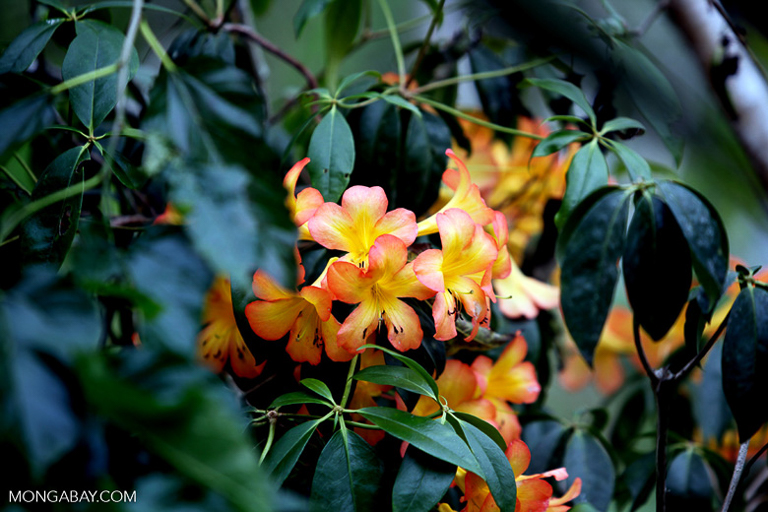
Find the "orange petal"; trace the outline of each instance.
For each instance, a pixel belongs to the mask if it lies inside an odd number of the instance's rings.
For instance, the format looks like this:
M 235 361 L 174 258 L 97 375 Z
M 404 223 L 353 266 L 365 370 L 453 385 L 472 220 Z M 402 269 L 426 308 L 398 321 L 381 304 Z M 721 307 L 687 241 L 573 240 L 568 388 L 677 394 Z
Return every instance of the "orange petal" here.
M 402 352 L 420 347 L 423 335 L 418 315 L 412 308 L 399 299 L 388 299 L 382 296 L 381 301 L 381 305 L 384 310 L 384 317 L 388 330 L 388 339 L 396 349 Z
M 511 465 L 516 478 L 522 476 L 529 466 L 531 458 L 531 453 L 526 443 L 519 439 L 513 439 L 508 445 L 505 454 Z
M 291 330 L 288 342 L 286 346 L 286 351 L 293 360 L 298 363 L 308 362 L 314 366 L 320 363 L 323 350 L 323 344 L 321 334 L 319 318 L 311 305 L 306 304 L 299 317 L 295 322 Z
M 374 332 L 378 326 L 379 314 L 376 302 L 372 300 L 367 300 L 360 303 L 358 307 L 349 314 L 339 329 L 337 337 L 338 345 L 348 351 L 354 352 L 365 343 L 367 336 Z
M 352 252 L 357 245 L 356 227 L 351 216 L 341 207 L 334 203 L 326 202 L 317 209 L 314 214 L 307 223 L 308 229 L 313 239 L 325 247 L 331 249 L 340 250 L 348 252 Z
M 335 362 L 345 362 L 350 360 L 354 357 L 355 353 L 347 350 L 339 346 L 337 338 L 341 324 L 331 315 L 329 319 L 321 323 L 322 334 L 325 351 L 329 358 L 331 360 Z
M 455 409 L 462 404 L 473 399 L 477 385 L 476 377 L 470 366 L 460 361 L 451 359 L 447 361 L 444 371 L 437 380 L 437 382 L 440 393 L 448 402 L 449 407 Z
M 442 251 L 437 249 L 429 249 L 419 254 L 413 263 L 414 270 L 416 274 L 417 279 L 423 284 L 436 292 L 441 293 L 445 292 L 445 285 L 442 271 L 443 255 Z
M 458 335 L 455 326 L 456 310 L 457 306 L 453 296 L 449 291 L 444 293 L 438 293 L 435 297 L 433 305 L 432 314 L 436 332 L 434 338 L 440 341 L 446 341 L 454 338 Z
M 377 186 L 372 187 L 358 186 L 351 187 L 344 192 L 342 199 L 341 206 L 351 216 L 356 226 L 365 226 L 370 229 L 375 225 L 378 220 L 384 216 L 387 210 L 388 202 L 386 194 L 382 188 Z
M 549 503 L 550 507 L 547 511 L 558 512 L 568 510 L 568 507 L 564 507 L 560 508 L 559 506 L 564 504 L 574 499 L 581 493 L 582 483 L 581 479 L 577 477 L 569 489 L 562 497 L 550 499 Z
M 296 296 L 281 286 L 276 282 L 266 273 L 260 269 L 254 273 L 252 287 L 255 296 L 263 300 L 271 301 L 281 299 L 291 298 Z
M 328 268 L 327 281 L 328 287 L 333 294 L 335 298 L 343 302 L 355 304 L 371 298 L 370 292 L 371 286 L 375 283 L 374 276 L 367 274 L 357 266 L 351 263 L 343 261 L 337 261 Z
M 517 498 L 519 505 L 515 510 L 518 512 L 546 512 L 549 500 L 552 495 L 553 490 L 550 484 L 543 480 L 537 479 L 531 479 L 517 482 Z
M 297 226 L 300 226 L 307 222 L 315 213 L 318 208 L 325 202 L 320 192 L 314 188 L 308 187 L 299 192 L 295 200 L 295 210 L 294 221 Z
M 254 378 L 260 375 L 267 361 L 264 361 L 261 365 L 257 365 L 254 357 L 248 348 L 239 332 L 235 329 L 235 333 L 229 345 L 229 358 L 232 371 L 237 375 L 244 378 Z
M 332 302 L 330 293 L 326 290 L 315 286 L 305 286 L 300 292 L 301 297 L 314 306 L 317 314 L 322 321 L 326 321 L 330 317 Z
M 297 297 L 277 300 L 273 301 L 256 301 L 247 305 L 245 309 L 245 314 L 253 331 L 262 338 L 268 340 L 277 340 L 281 338 L 290 330 L 299 314 L 307 303 L 304 299 Z
M 417 235 L 418 230 L 414 213 L 404 208 L 399 208 L 385 214 L 382 218 L 377 221 L 374 227 L 374 238 L 384 234 L 390 234 L 399 238 L 404 242 L 406 246 L 410 246 L 414 241 Z

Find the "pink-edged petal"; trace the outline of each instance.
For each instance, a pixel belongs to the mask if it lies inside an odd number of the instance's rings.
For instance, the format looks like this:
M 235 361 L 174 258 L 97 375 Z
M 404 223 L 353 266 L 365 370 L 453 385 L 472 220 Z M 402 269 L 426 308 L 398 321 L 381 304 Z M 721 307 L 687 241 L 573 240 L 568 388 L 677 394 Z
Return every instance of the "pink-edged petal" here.
M 324 204 L 324 200 L 321 193 L 316 189 L 309 187 L 301 191 L 297 196 L 295 202 L 295 210 L 294 221 L 297 226 L 300 226 L 307 222 L 315 213 L 318 208 Z
M 380 218 L 384 216 L 387 210 L 388 200 L 384 191 L 381 187 L 376 186 L 372 187 L 358 186 L 352 186 L 343 193 L 341 205 L 344 210 L 349 213 L 356 226 L 365 226 L 370 230 Z
M 340 347 L 350 352 L 354 352 L 365 343 L 366 338 L 376 330 L 378 326 L 379 316 L 378 306 L 374 300 L 367 300 L 360 303 L 358 307 L 350 313 L 341 326 L 337 335 L 337 342 Z
M 255 272 L 253 279 L 252 288 L 255 296 L 260 299 L 270 301 L 295 297 L 295 294 L 290 292 L 281 286 L 270 276 L 262 270 L 260 269 Z
M 414 270 L 413 262 L 407 264 L 394 275 L 391 279 L 383 280 L 380 284 L 380 288 L 388 293 L 397 297 L 409 297 L 424 300 L 431 298 L 435 295 L 435 291 L 426 286 L 418 280 Z
M 457 335 L 455 324 L 455 320 L 457 313 L 457 305 L 452 295 L 448 292 L 435 294 L 435 300 L 433 304 L 432 314 L 436 330 L 435 339 L 441 341 L 446 341 L 455 338 Z
M 489 379 L 486 393 L 490 396 L 497 397 L 515 403 L 532 403 L 536 401 L 541 390 L 541 387 L 536 377 L 535 367 L 529 362 L 522 362 L 506 373 L 497 372 L 495 368 Z
M 307 304 L 305 300 L 298 297 L 273 301 L 256 301 L 247 305 L 245 309 L 245 314 L 253 331 L 262 338 L 268 340 L 277 340 L 283 337 L 292 327 L 298 315 Z
M 315 286 L 305 286 L 300 292 L 301 297 L 311 304 L 313 305 L 320 320 L 327 321 L 331 314 L 332 301 L 330 293 L 326 290 Z
M 493 368 L 493 361 L 488 356 L 480 355 L 476 357 L 471 366 L 472 369 L 476 374 L 481 395 L 484 395 L 487 388 L 488 379 Z
M 549 502 L 549 511 L 556 512 L 565 511 L 569 509 L 569 508 L 562 505 L 576 498 L 581 493 L 582 483 L 581 479 L 577 477 L 564 495 L 558 498 L 551 498 Z
M 403 241 L 392 235 L 385 234 L 378 237 L 369 252 L 369 272 L 376 274 L 377 280 L 387 276 L 392 277 L 406 265 L 407 261 L 407 249 Z
M 498 425 L 496 423 L 496 409 L 494 405 L 490 400 L 484 399 L 477 399 L 463 402 L 456 407 L 455 410 L 473 415 L 486 421 L 498 429 Z
M 534 319 L 540 309 L 553 309 L 559 304 L 559 289 L 553 286 L 524 275 L 517 265 L 512 260 L 511 265 L 511 272 L 508 277 L 494 281 L 494 286 L 499 297 L 499 308 L 504 315 L 511 318 L 525 317 Z
M 538 479 L 530 479 L 517 482 L 517 499 L 519 506 L 514 510 L 517 512 L 546 512 L 549 501 L 552 495 L 552 487 L 548 482 Z
M 423 336 L 419 318 L 416 312 L 409 306 L 399 299 L 389 300 L 382 298 L 381 305 L 384 311 L 384 317 L 388 330 L 388 339 L 396 349 L 402 352 L 420 347 Z
M 309 163 L 310 159 L 306 157 L 292 166 L 284 178 L 283 183 L 284 188 L 288 191 L 288 195 L 286 199 L 286 205 L 292 215 L 295 215 L 296 209 L 295 188 L 300 175 L 305 166 Z
M 417 279 L 423 284 L 436 292 L 441 293 L 445 292 L 445 285 L 442 271 L 443 255 L 442 251 L 437 249 L 429 249 L 419 254 L 413 263 L 413 266 Z
M 531 457 L 530 449 L 528 447 L 521 439 L 515 439 L 510 442 L 505 452 L 506 457 L 510 462 L 511 466 L 516 477 L 520 477 L 527 469 L 530 463 Z
M 370 291 L 375 281 L 373 278 L 357 266 L 351 263 L 343 261 L 337 261 L 329 267 L 327 275 L 327 284 L 330 291 L 337 300 L 352 304 L 358 303 L 370 298 Z
M 321 328 L 325 351 L 329 358 L 331 360 L 335 362 L 345 362 L 351 360 L 356 354 L 355 352 L 351 352 L 339 346 L 337 337 L 341 324 L 331 315 L 327 321 L 322 322 Z
M 355 223 L 346 210 L 334 203 L 327 202 L 317 208 L 314 214 L 307 223 L 309 231 L 313 239 L 326 248 L 351 252 L 358 246 Z
M 387 213 L 376 222 L 373 231 L 375 237 L 385 234 L 389 234 L 398 237 L 404 242 L 406 246 L 410 246 L 414 241 L 417 235 L 418 230 L 415 218 L 415 214 L 409 210 L 403 208 L 399 208 Z
M 500 247 L 497 258 L 492 267 L 492 279 L 502 279 L 509 276 L 512 270 L 512 260 L 507 245 Z

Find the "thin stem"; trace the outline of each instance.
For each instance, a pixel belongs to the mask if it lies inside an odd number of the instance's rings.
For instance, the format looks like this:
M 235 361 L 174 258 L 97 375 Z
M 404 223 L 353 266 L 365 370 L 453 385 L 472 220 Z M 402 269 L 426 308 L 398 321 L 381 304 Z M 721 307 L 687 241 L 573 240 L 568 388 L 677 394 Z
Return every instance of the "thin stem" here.
M 670 0 L 662 0 L 655 4 L 651 12 L 635 29 L 630 31 L 631 35 L 638 37 L 644 35 L 653 23 L 659 16 L 670 4 Z
M 155 35 L 146 21 L 143 21 L 140 26 L 142 35 L 145 39 L 153 51 L 159 58 L 164 68 L 169 72 L 176 72 L 177 68 L 175 64 L 169 56 Z
M 270 418 L 269 422 L 269 426 L 268 437 L 264 449 L 261 454 L 259 460 L 259 465 L 261 465 L 266 457 L 271 447 L 274 440 L 275 431 L 276 427 L 276 424 L 274 420 Z
M 211 21 L 209 17 L 198 3 L 194 0 L 182 0 L 185 5 L 197 16 L 206 24 L 210 25 Z
M 541 140 L 545 137 L 535 134 L 503 126 L 480 119 L 456 109 L 422 96 L 411 96 L 413 100 L 429 105 L 436 109 L 441 110 L 457 117 L 459 117 L 478 125 L 483 126 L 501 132 L 524 137 L 536 140 Z
M 304 77 L 310 89 L 314 89 L 318 86 L 318 82 L 315 76 L 303 64 L 293 57 L 287 54 L 273 43 L 254 31 L 253 29 L 245 25 L 233 23 L 226 23 L 222 25 L 222 29 L 228 32 L 239 34 L 249 39 L 260 46 L 265 50 L 271 53 L 290 65 L 300 72 Z
M 21 157 L 17 152 L 14 152 L 14 157 L 27 173 L 30 177 L 34 183 L 37 183 L 37 178 L 34 174 L 30 167 Z
M 218 20 L 223 20 L 224 16 L 224 0 L 216 0 L 216 16 Z
M 0 165 L 0 170 L 2 170 L 19 188 L 30 194 L 32 190 L 27 189 L 21 181 L 19 181 L 17 177 L 9 170 L 5 166 Z
M 351 425 L 351 426 L 365 429 L 378 430 L 382 430 L 382 428 L 376 425 L 347 420 L 343 421 L 347 425 Z
M 651 382 L 654 392 L 656 392 L 659 385 L 659 378 L 647 358 L 647 356 L 641 342 L 640 334 L 640 330 L 639 322 L 635 316 L 633 319 L 633 325 L 634 341 L 637 352 L 642 365 Z
M 686 376 L 693 368 L 701 362 L 701 361 L 711 349 L 726 327 L 730 316 L 730 311 L 723 320 L 720 325 L 712 336 L 694 358 L 690 361 L 679 371 L 674 374 L 672 378 L 675 380 L 680 380 Z
M 766 443 L 758 452 L 754 454 L 746 464 L 744 468 L 744 473 L 748 474 L 752 466 L 758 460 L 760 456 L 768 450 L 768 443 Z
M 530 62 L 493 71 L 458 76 L 429 83 L 414 90 L 413 93 L 418 94 L 436 89 L 469 81 L 474 81 L 505 76 L 536 67 L 552 61 L 555 57 L 548 57 L 534 60 Z
M 396 26 L 390 9 L 385 0 L 377 0 L 383 12 L 390 35 L 396 58 L 400 85 L 405 86 L 405 67 L 404 58 Z
M 424 40 L 420 48 L 410 74 L 405 85 L 406 88 L 414 79 L 420 65 L 425 55 L 431 39 L 432 34 L 436 26 L 438 18 L 439 18 L 446 0 L 440 0 L 435 13 L 433 17 Z
M 15 236 L 10 238 L 0 243 L 0 247 L 1 247 L 9 243 L 11 243 L 15 241 L 20 239 L 20 236 L 18 235 Z
M 741 478 L 742 473 L 745 468 L 745 463 L 750 441 L 749 438 L 741 444 L 730 483 L 727 495 L 723 504 L 722 512 L 727 512 L 735 495 L 737 489 Z
M 119 70 L 119 62 L 114 63 L 77 76 L 63 82 L 51 88 L 50 93 L 54 95 L 58 94 L 72 88 L 100 78 L 102 78 L 113 74 Z
M 666 475 L 667 471 L 666 454 L 668 438 L 667 434 L 669 426 L 669 402 L 667 394 L 667 384 L 663 381 L 654 389 L 657 407 L 657 425 L 656 448 L 656 512 L 665 512 Z
M 356 354 L 351 361 L 348 372 L 344 391 L 340 405 L 342 408 L 346 407 L 347 401 L 351 392 L 352 378 L 354 374 L 359 358 L 359 354 Z

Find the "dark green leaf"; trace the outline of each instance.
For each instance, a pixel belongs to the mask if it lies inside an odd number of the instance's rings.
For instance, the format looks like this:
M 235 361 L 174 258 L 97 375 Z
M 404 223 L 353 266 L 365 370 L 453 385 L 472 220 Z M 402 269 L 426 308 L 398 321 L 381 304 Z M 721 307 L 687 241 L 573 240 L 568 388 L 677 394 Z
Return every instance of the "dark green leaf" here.
M 672 510 L 705 510 L 710 508 L 714 490 L 712 479 L 714 475 L 702 457 L 690 448 L 675 456 L 669 467 L 666 482 L 668 507 Z
M 469 423 L 488 437 L 503 451 L 507 449 L 507 444 L 501 435 L 498 429 L 486 421 L 478 417 L 468 413 L 458 412 L 454 411 L 453 415 L 464 423 Z
M 470 423 L 461 422 L 470 446 L 478 463 L 483 470 L 484 478 L 497 505 L 500 509 L 513 511 L 515 508 L 517 492 L 514 473 L 504 451 L 489 437 Z
M 399 96 L 391 95 L 383 95 L 382 98 L 387 102 L 399 107 L 409 110 L 417 116 L 421 116 L 422 114 L 420 110 L 413 104 L 403 98 Z
M 369 407 L 357 411 L 364 417 L 397 438 L 408 442 L 417 448 L 440 459 L 460 466 L 479 475 L 484 476 L 483 471 L 477 463 L 469 448 L 453 429 L 439 422 L 407 413 L 396 409 L 381 407 Z
M 111 168 L 113 173 L 124 186 L 135 190 L 139 189 L 146 183 L 149 178 L 146 167 L 138 167 L 132 164 L 123 154 L 118 151 L 110 155 L 113 164 Z
M 362 11 L 362 0 L 334 0 L 325 10 L 325 38 L 326 56 L 329 67 L 337 66 L 348 51 L 357 34 L 360 23 Z
M 271 276 L 286 285 L 295 281 L 295 264 L 292 249 L 295 239 L 295 230 L 280 199 L 285 195 L 276 179 L 269 181 L 272 175 L 266 174 L 251 179 L 241 167 L 208 165 L 202 164 L 175 169 L 171 176 L 171 198 L 175 205 L 185 212 L 185 226 L 198 250 L 217 271 L 231 275 L 231 280 L 239 286 L 249 286 L 256 267 L 262 266 L 270 269 Z M 259 186 L 259 191 L 248 191 L 254 186 Z
M 723 354 L 723 344 L 719 343 L 713 346 L 708 355 L 703 368 L 703 374 L 700 382 L 690 382 L 693 389 L 692 400 L 693 414 L 697 424 L 701 429 L 701 434 L 705 445 L 711 441 L 717 442 L 721 440 L 726 431 L 732 424 L 733 417 L 729 408 L 723 388 L 722 358 Z
M 62 64 L 62 77 L 66 80 L 114 64 L 119 60 L 125 37 L 122 32 L 110 25 L 94 20 L 87 20 L 76 23 L 78 36 L 72 41 Z M 70 102 L 75 113 L 85 126 L 95 129 L 113 109 L 117 101 L 118 88 L 123 89 L 127 84 L 117 84 L 117 73 L 69 89 Z M 134 76 L 138 68 L 138 57 L 134 49 L 131 55 L 128 81 Z
M 355 161 L 355 141 L 346 119 L 341 114 L 335 105 L 322 120 L 311 136 L 308 151 L 308 155 L 311 160 L 307 167 L 313 187 L 319 190 L 326 201 L 333 202 L 338 201 L 347 186 Z
M 398 177 L 397 171 L 401 158 L 401 147 L 402 125 L 399 109 L 388 102 L 380 101 L 359 110 L 350 116 L 350 128 L 355 132 L 355 170 L 353 174 L 352 183 L 366 186 L 381 186 L 387 195 L 391 207 L 402 206 L 398 202 Z M 424 145 L 421 149 L 426 152 L 429 148 Z
M 633 512 L 644 505 L 648 499 L 655 486 L 655 453 L 651 452 L 641 456 L 631 463 L 626 469 L 622 477 L 629 491 L 632 498 L 632 503 L 631 512 Z
M 730 313 L 723 347 L 722 362 L 723 387 L 728 404 L 737 423 L 741 444 L 751 438 L 768 419 L 768 408 L 760 406 L 768 394 L 768 307 L 768 291 L 760 287 L 746 286 L 738 295 Z
M 13 40 L 0 57 L 0 75 L 10 72 L 17 73 L 22 73 L 32 64 L 37 56 L 41 53 L 56 30 L 65 20 L 59 18 L 42 21 L 34 24 L 25 29 Z
M 214 33 L 193 28 L 185 31 L 175 38 L 168 49 L 168 54 L 177 65 L 185 65 L 191 58 L 206 57 L 219 60 L 229 65 L 235 66 L 236 60 L 234 41 L 226 30 Z
M 702 196 L 685 185 L 669 181 L 660 181 L 658 185 L 659 195 L 670 208 L 686 239 L 690 248 L 694 271 L 705 290 L 709 299 L 709 306 L 704 313 L 711 311 L 722 294 L 727 272 L 729 252 L 727 235 L 720 216 L 711 204 Z
M 377 81 L 380 81 L 381 77 L 381 73 L 377 71 L 373 70 L 369 70 L 352 74 L 345 77 L 339 84 L 334 94 L 334 98 L 338 98 L 341 93 L 354 83 L 365 77 L 369 78 L 373 78 Z
M 294 30 L 296 38 L 299 38 L 307 21 L 312 18 L 323 12 L 325 9 L 333 0 L 303 0 L 298 10 L 294 16 L 293 21 Z
M 332 403 L 335 403 L 331 392 L 327 385 L 323 382 L 316 379 L 310 378 L 305 378 L 300 381 L 300 384 L 304 386 L 327 399 Z
M 12 104 L 0 112 L 0 161 L 4 161 L 7 152 L 23 144 L 55 121 L 55 111 L 53 107 L 54 97 L 47 94 L 35 94 Z
M 527 473 L 542 473 L 551 469 L 562 465 L 562 461 L 554 456 L 567 430 L 560 422 L 552 420 L 545 420 L 528 423 L 523 431 L 522 439 L 528 446 L 531 452 L 531 462 Z
M 273 400 L 269 407 L 270 408 L 278 408 L 283 406 L 299 404 L 311 403 L 332 406 L 333 404 L 304 392 L 291 392 L 280 396 Z
M 589 503 L 600 511 L 605 512 L 608 508 L 613 494 L 615 479 L 615 472 L 612 460 L 606 450 L 598 440 L 584 431 L 576 431 L 567 442 L 563 462 L 569 473 L 566 485 L 570 486 L 577 477 L 582 479 L 582 489 L 580 495 L 574 499 L 574 503 Z
M 516 122 L 516 116 L 519 112 L 519 101 L 516 96 L 516 80 L 510 75 L 496 77 L 474 81 L 485 115 L 486 114 L 491 122 L 505 126 L 514 126 Z M 494 52 L 484 46 L 480 45 L 468 53 L 472 73 L 482 73 L 496 71 L 508 67 Z
M 150 347 L 165 347 L 188 358 L 194 357 L 202 310 L 202 306 L 212 278 L 211 273 L 183 236 L 175 235 L 157 239 L 145 238 L 131 254 L 128 264 L 128 272 L 137 290 L 157 305 L 157 311 L 154 316 L 146 318 L 146 322 L 139 330 L 142 343 Z
M 604 134 L 616 131 L 635 130 L 645 131 L 645 128 L 643 124 L 633 119 L 624 117 L 617 117 L 604 123 L 600 133 Z
M 384 472 L 384 465 L 367 442 L 354 432 L 346 432 L 346 440 L 343 431 L 337 431 L 324 448 L 317 463 L 312 484 L 312 502 L 322 510 L 340 512 L 361 512 L 375 510 L 380 504 L 381 482 Z
M 705 292 L 701 286 L 696 286 L 689 294 L 688 306 L 685 311 L 684 338 L 686 350 L 688 354 L 693 355 L 699 351 L 705 326 L 711 320 L 711 314 L 705 315 L 700 305 L 702 300 L 704 304 L 708 303 Z
M 423 380 L 422 376 L 410 368 L 397 366 L 385 365 L 378 365 L 365 368 L 353 376 L 355 379 L 383 385 L 390 385 L 405 389 L 412 392 L 431 397 L 433 393 L 428 383 Z
M 537 157 L 549 155 L 562 149 L 571 143 L 588 139 L 589 135 L 583 132 L 575 130 L 559 130 L 551 133 L 543 140 L 538 143 L 534 149 L 531 157 Z
M 624 144 L 614 141 L 609 141 L 608 146 L 621 160 L 624 164 L 633 182 L 642 181 L 649 181 L 652 179 L 650 167 L 646 160 L 633 150 Z
M 393 487 L 392 504 L 392 512 L 429 512 L 444 495 L 452 483 L 456 473 L 456 466 L 431 456 L 409 445 L 401 464 Z
M 657 341 L 664 337 L 675 322 L 687 300 L 692 278 L 690 254 L 686 240 L 671 211 L 658 197 L 643 193 L 637 203 L 627 236 L 627 242 L 623 257 L 623 272 L 628 298 L 634 314 L 640 325 Z
M 58 266 L 62 263 L 77 232 L 82 204 L 83 191 L 82 191 L 36 212 L 22 224 L 21 238 L 22 250 L 27 261 L 52 263 Z M 59 155 L 45 170 L 38 181 L 32 194 L 32 199 L 37 200 L 73 185 L 83 184 L 83 176 L 81 163 L 89 158 L 88 151 L 83 147 L 75 147 Z
M 358 350 L 365 348 L 373 348 L 380 350 L 393 357 L 420 375 L 422 380 L 428 384 L 432 391 L 432 397 L 439 402 L 439 390 L 437 384 L 432 376 L 418 363 L 412 359 L 397 352 L 380 346 L 372 345 L 363 345 Z
M 592 193 L 580 202 L 569 216 L 566 222 L 559 231 L 557 239 L 556 254 L 557 261 L 561 266 L 565 253 L 565 249 L 568 245 L 574 233 L 579 226 L 582 219 L 594 205 L 598 201 L 608 194 L 615 193 L 621 189 L 615 186 L 605 186 Z
M 565 254 L 562 265 L 561 288 L 561 302 L 564 319 L 570 333 L 587 362 L 591 365 L 594 351 L 596 347 L 613 300 L 613 296 L 618 276 L 618 261 L 624 251 L 626 237 L 625 233 L 629 204 L 629 197 L 626 193 L 617 192 L 607 194 L 600 198 L 583 217 L 565 249 Z
M 570 216 L 580 203 L 594 191 L 608 184 L 608 168 L 604 157 L 595 139 L 580 148 L 573 158 L 566 174 L 566 189 L 561 206 L 555 217 L 555 222 L 558 228 L 562 231 Z
M 589 117 L 593 125 L 595 124 L 595 114 L 593 110 L 582 91 L 572 83 L 557 79 L 546 79 L 528 78 L 527 81 L 535 86 L 555 93 L 564 96 L 569 99 L 583 110 Z
M 282 436 L 270 451 L 265 459 L 263 468 L 270 476 L 275 485 L 280 485 L 288 476 L 298 460 L 306 445 L 315 430 L 322 420 L 318 420 L 308 421 L 292 428 Z
M 451 147 L 451 133 L 448 127 L 440 117 L 425 112 L 420 116 L 410 116 L 405 135 L 405 145 L 397 178 L 397 206 L 413 210 L 417 217 L 425 213 L 438 197 L 441 177 L 446 168 L 447 163 L 446 148 Z

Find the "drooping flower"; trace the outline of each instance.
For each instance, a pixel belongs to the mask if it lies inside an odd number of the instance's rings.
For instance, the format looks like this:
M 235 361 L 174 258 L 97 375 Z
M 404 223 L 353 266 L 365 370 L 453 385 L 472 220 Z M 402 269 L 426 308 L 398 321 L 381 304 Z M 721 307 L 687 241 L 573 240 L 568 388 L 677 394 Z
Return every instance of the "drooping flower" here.
M 516 439 L 510 442 L 505 453 L 515 476 L 517 491 L 515 512 L 565 512 L 571 508 L 565 504 L 578 496 L 581 491 L 581 478 L 576 478 L 566 493 L 558 498 L 553 498 L 553 487 L 543 479 L 552 477 L 559 482 L 567 478 L 568 474 L 565 468 L 560 468 L 539 474 L 529 475 L 523 474 L 529 466 L 531 455 L 527 446 L 522 440 Z M 487 484 L 482 478 L 459 467 L 454 481 L 464 494 L 463 500 L 467 505 L 461 512 L 501 512 L 490 492 Z M 439 510 L 450 511 L 449 506 Z
M 507 401 L 518 404 L 535 402 L 539 395 L 541 388 L 536 376 L 535 368 L 531 362 L 524 361 L 527 351 L 527 343 L 519 333 L 506 347 L 495 363 L 489 357 L 482 355 L 478 356 L 472 364 L 473 371 L 478 375 L 483 392 L 483 396 L 492 400 Z
M 215 280 L 207 294 L 203 314 L 203 321 L 206 326 L 198 336 L 198 356 L 214 371 L 220 374 L 228 360 L 233 372 L 240 377 L 253 378 L 259 376 L 267 361 L 258 366 L 254 357 L 246 345 L 236 323 L 231 296 L 230 283 L 227 278 L 219 276 Z
M 314 365 L 320 364 L 323 348 L 330 359 L 337 362 L 350 360 L 354 355 L 338 346 L 337 337 L 340 325 L 331 313 L 331 295 L 327 290 L 315 285 L 305 286 L 298 292 L 290 292 L 278 284 L 261 269 L 254 274 L 253 283 L 254 294 L 261 300 L 252 302 L 246 306 L 245 313 L 251 327 L 258 336 L 267 340 L 278 340 L 290 332 L 289 341 L 285 349 L 295 362 L 308 362 Z
M 370 250 L 367 270 L 347 261 L 336 261 L 329 269 L 327 278 L 328 286 L 338 300 L 351 304 L 359 304 L 355 310 L 347 317 L 338 332 L 338 344 L 353 353 L 364 343 L 366 338 L 384 321 L 387 328 L 389 341 L 401 352 L 420 346 L 423 335 L 417 313 L 399 298 L 408 297 L 425 300 L 435 293 L 419 282 L 414 273 L 412 263 L 407 263 L 407 249 L 405 243 L 396 236 L 385 234 L 378 237 Z
M 318 208 L 308 223 L 309 231 L 314 240 L 327 248 L 344 251 L 349 255 L 343 259 L 359 265 L 365 265 L 369 251 L 379 236 L 386 234 L 399 238 L 407 248 L 416 238 L 417 230 L 414 213 L 401 207 L 387 213 L 388 200 L 384 191 L 381 187 L 352 186 L 343 193 L 341 205 L 327 202 Z
M 461 209 L 471 216 L 474 223 L 484 226 L 493 222 L 493 211 L 486 204 L 480 195 L 477 185 L 473 184 L 468 169 L 450 148 L 445 153 L 457 164 L 458 170 L 448 169 L 443 173 L 443 182 L 454 191 L 453 196 L 437 213 L 441 213 L 453 208 Z M 434 214 L 418 223 L 418 236 L 425 235 L 438 232 L 437 218 Z
M 507 277 L 493 280 L 493 286 L 496 291 L 500 311 L 506 316 L 512 318 L 525 317 L 530 319 L 535 318 L 541 309 L 552 309 L 558 306 L 560 297 L 559 288 L 525 275 L 514 261 L 510 261 L 511 271 Z
M 309 163 L 310 159 L 307 157 L 296 163 L 288 172 L 284 178 L 283 185 L 288 192 L 285 204 L 289 211 L 292 219 L 298 228 L 299 236 L 299 240 L 312 240 L 307 224 L 308 220 L 313 216 L 316 211 L 324 202 L 322 195 L 318 190 L 311 187 L 308 187 L 295 194 L 296 185 L 299 177 L 305 166 Z
M 452 208 L 435 215 L 443 250 L 432 249 L 422 252 L 414 261 L 414 270 L 419 281 L 437 293 L 433 306 L 433 317 L 436 329 L 435 339 L 448 340 L 457 336 L 455 321 L 460 303 L 472 319 L 473 329 L 467 340 L 473 340 L 480 326 L 487 318 L 487 297 L 493 295 L 488 286 L 493 264 L 497 260 L 498 250 L 495 241 L 463 210 Z

